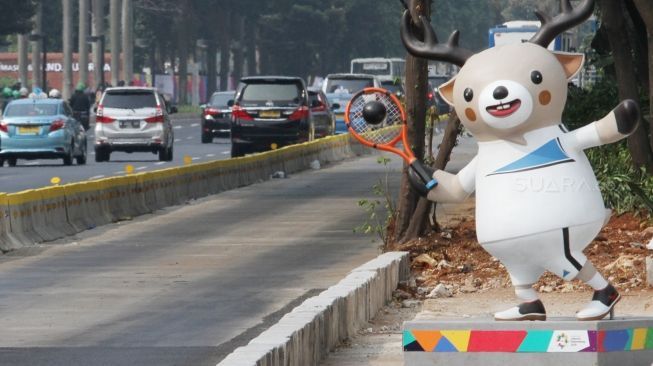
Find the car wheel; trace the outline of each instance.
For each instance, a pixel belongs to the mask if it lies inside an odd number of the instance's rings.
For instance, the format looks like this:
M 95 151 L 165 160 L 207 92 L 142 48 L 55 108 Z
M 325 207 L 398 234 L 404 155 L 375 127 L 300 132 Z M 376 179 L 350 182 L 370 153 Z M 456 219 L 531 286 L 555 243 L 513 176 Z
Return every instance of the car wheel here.
M 96 148 L 95 151 L 95 161 L 98 162 L 102 162 L 109 161 L 109 152 L 103 149 L 100 149 Z
M 8 161 L 8 166 L 11 167 L 15 167 L 17 164 L 17 159 L 15 158 L 9 158 Z
M 204 132 L 202 132 L 201 137 L 201 143 L 206 144 L 212 143 L 213 141 L 213 137 L 211 134 Z
M 4 159 L 0 159 L 0 167 L 3 167 L 4 165 Z
M 174 156 L 174 148 L 175 147 L 171 146 L 167 149 L 166 160 L 168 162 L 173 160 Z
M 63 163 L 65 166 L 69 166 L 73 164 L 74 154 L 74 144 L 71 143 L 71 145 L 68 153 L 63 159 Z
M 241 157 L 245 155 L 247 151 L 247 149 L 245 145 L 232 142 L 231 151 L 231 156 L 232 158 Z
M 78 165 L 85 165 L 87 161 L 87 150 L 86 146 L 82 146 L 81 151 L 81 155 L 76 157 L 76 161 Z
M 158 152 L 158 157 L 159 161 L 168 161 L 167 159 L 168 153 L 168 149 L 162 147 Z

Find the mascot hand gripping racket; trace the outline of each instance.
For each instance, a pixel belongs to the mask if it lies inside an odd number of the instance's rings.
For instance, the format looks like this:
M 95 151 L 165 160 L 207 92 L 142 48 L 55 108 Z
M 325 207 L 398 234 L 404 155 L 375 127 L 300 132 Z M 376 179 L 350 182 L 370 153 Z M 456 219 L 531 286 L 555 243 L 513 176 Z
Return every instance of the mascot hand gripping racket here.
M 538 32 L 529 42 L 492 48 L 476 54 L 458 47 L 458 31 L 454 32 L 446 44 L 440 44 L 428 21 L 421 17 L 423 41 L 419 40 L 407 10 L 404 14 L 401 31 L 402 40 L 409 52 L 416 56 L 433 60 L 451 62 L 461 67 L 459 74 L 440 88 L 440 95 L 456 109 L 463 124 L 476 138 L 479 147 L 477 156 L 456 175 L 440 170 L 428 177 L 424 177 L 426 169 L 417 161 L 411 162 L 411 183 L 430 200 L 440 202 L 459 202 L 476 192 L 476 227 L 478 240 L 485 250 L 502 262 L 508 271 L 520 304 L 494 315 L 496 320 L 546 320 L 546 310 L 532 286 L 547 269 L 567 281 L 578 279 L 595 289 L 592 300 L 576 314 L 577 320 L 598 320 L 613 314 L 614 307 L 621 297 L 581 252 L 595 237 L 609 218 L 610 211 L 605 208 L 594 173 L 583 151 L 589 148 L 619 141 L 634 132 L 640 118 L 638 105 L 633 100 L 625 100 L 604 118 L 573 131 L 568 131 L 561 121 L 567 95 L 567 83 L 582 69 L 584 55 L 548 51 L 547 47 L 559 34 L 581 23 L 592 15 L 594 0 L 585 0 L 575 8 L 566 0 L 562 0 L 562 13 L 553 18 L 541 12 L 535 12 L 543 24 Z M 377 105 L 365 114 L 352 111 L 350 129 L 357 118 L 373 120 L 379 114 Z

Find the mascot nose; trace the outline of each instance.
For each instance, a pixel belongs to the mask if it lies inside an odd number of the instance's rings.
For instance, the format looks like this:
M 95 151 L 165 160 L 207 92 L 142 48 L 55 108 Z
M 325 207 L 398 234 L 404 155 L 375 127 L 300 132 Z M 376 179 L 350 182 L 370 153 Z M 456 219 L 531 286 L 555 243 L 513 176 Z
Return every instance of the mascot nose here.
M 494 90 L 493 95 L 494 99 L 499 100 L 504 99 L 508 96 L 509 92 L 507 88 L 503 86 L 499 86 Z

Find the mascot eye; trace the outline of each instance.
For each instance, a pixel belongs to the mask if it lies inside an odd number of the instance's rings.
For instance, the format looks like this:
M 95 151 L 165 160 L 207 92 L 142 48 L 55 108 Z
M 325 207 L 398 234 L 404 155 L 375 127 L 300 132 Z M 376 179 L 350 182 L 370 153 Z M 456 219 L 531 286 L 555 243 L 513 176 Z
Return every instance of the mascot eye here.
M 541 72 L 537 71 L 532 71 L 531 74 L 531 79 L 534 84 L 541 84 L 543 80 L 543 76 L 542 76 Z
M 466 88 L 464 91 L 464 98 L 467 102 L 471 102 L 473 98 L 474 94 L 472 89 L 470 88 Z

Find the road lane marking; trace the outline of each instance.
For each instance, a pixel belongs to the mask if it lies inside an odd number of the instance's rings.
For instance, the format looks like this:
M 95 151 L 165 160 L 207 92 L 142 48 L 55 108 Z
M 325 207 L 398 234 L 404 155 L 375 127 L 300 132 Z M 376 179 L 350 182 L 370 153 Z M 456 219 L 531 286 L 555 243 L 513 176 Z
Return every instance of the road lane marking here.
M 200 160 L 202 158 L 198 157 L 192 157 L 192 161 Z
M 112 173 L 116 175 L 124 174 L 124 171 L 118 171 L 116 172 Z
M 174 129 L 181 129 L 184 127 L 180 126 L 174 126 Z
M 180 139 L 175 139 L 174 142 L 179 142 L 182 140 Z
M 168 162 L 157 162 L 153 164 L 158 166 L 166 164 Z
M 198 127 L 199 125 L 199 123 L 195 123 L 191 124 L 191 127 Z
M 213 154 L 206 154 L 206 157 L 214 157 L 217 155 Z
M 223 151 L 222 153 L 223 155 L 227 155 L 230 154 L 230 151 Z
M 98 175 L 96 176 L 91 177 L 87 180 L 94 180 L 101 179 L 105 177 L 105 175 Z
M 188 140 L 194 139 L 193 138 L 193 136 L 189 136 L 185 139 Z
M 148 166 L 142 166 L 135 169 L 137 171 L 143 170 L 148 168 Z

